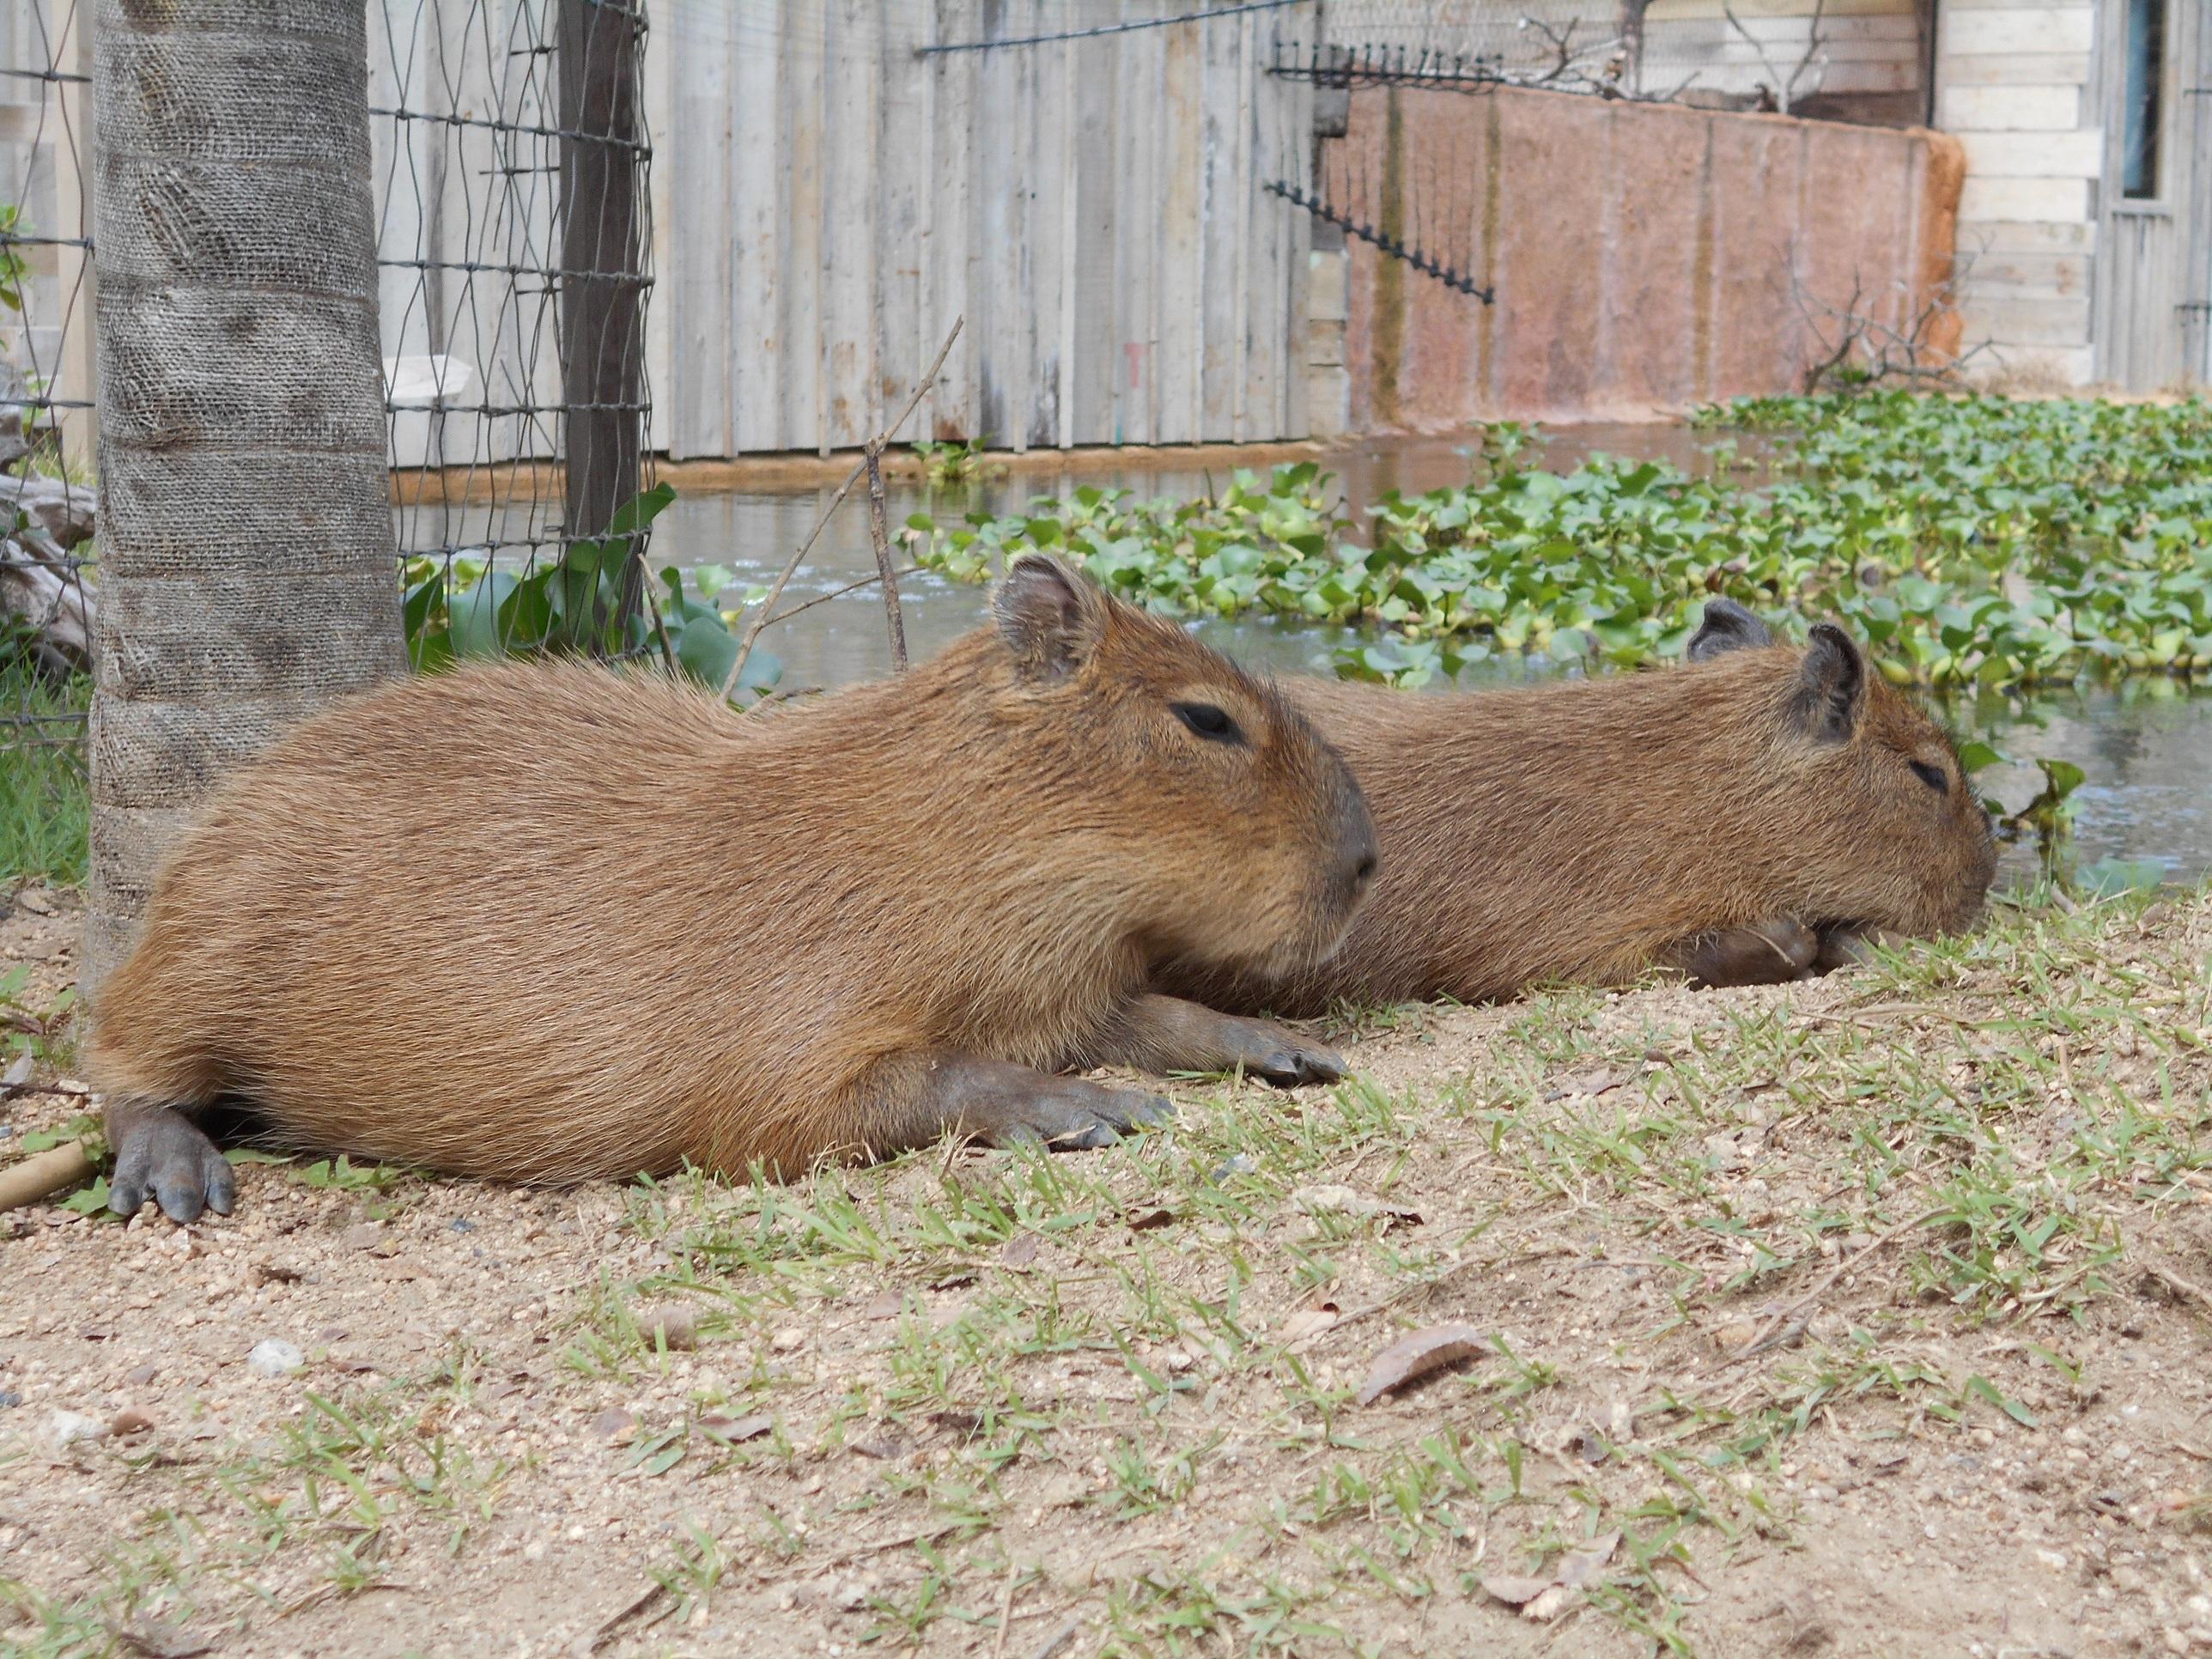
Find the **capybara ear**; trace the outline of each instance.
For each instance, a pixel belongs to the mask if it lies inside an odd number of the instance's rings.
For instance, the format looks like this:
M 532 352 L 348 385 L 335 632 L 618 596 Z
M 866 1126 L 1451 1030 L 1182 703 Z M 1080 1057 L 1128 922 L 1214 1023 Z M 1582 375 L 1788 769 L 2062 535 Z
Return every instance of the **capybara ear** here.
M 1715 598 L 1705 605 L 1702 624 L 1686 647 L 1686 659 L 1692 663 L 1703 662 L 1733 650 L 1767 647 L 1775 642 L 1772 633 L 1765 623 L 1733 600 Z
M 1010 564 L 994 596 L 993 606 L 1000 634 L 1013 653 L 1018 672 L 1024 678 L 1039 681 L 1062 680 L 1079 669 L 1098 646 L 1106 628 L 1107 599 L 1093 583 L 1050 556 L 1027 553 Z
M 1856 643 L 1841 629 L 1825 622 L 1811 628 L 1794 710 L 1805 732 L 1819 741 L 1839 743 L 1848 740 L 1855 731 L 1863 708 L 1866 680 L 1865 660 Z

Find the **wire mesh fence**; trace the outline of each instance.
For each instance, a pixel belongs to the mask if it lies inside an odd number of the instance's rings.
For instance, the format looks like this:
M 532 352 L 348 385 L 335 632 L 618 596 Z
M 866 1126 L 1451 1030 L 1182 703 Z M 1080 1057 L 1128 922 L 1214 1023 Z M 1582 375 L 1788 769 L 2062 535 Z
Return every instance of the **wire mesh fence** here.
M 86 119 L 90 61 L 75 0 L 18 0 L 0 9 L 0 866 L 69 878 L 82 869 L 85 846 L 85 715 L 94 618 L 93 592 L 85 575 L 94 526 L 88 125 Z
M 644 358 L 643 306 L 650 283 L 649 147 L 641 110 L 646 21 L 641 8 L 610 0 L 371 0 L 369 91 L 379 214 L 380 292 L 399 549 L 407 570 L 410 635 L 420 661 L 459 647 L 560 643 L 637 649 L 638 567 L 650 516 L 624 508 L 651 483 L 644 434 L 651 401 Z
M 367 0 L 380 294 L 395 526 L 418 637 L 448 638 L 447 598 L 463 591 L 497 602 L 588 538 L 610 541 L 609 581 L 592 580 L 583 610 L 619 611 L 632 548 L 646 532 L 617 516 L 647 483 L 643 301 L 650 280 L 649 159 L 640 100 L 646 17 L 620 0 Z M 75 0 L 17 0 L 0 9 L 0 748 L 9 798 L 81 846 L 88 686 L 97 611 L 89 6 Z M 503 633 L 527 607 L 487 603 L 481 621 Z

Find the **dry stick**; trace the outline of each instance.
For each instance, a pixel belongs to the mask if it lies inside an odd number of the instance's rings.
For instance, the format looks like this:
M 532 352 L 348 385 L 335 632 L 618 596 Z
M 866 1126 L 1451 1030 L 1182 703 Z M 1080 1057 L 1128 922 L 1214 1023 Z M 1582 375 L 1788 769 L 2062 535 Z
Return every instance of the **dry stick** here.
M 783 590 L 850 490 L 868 469 L 866 459 L 848 476 L 811 532 L 777 577 L 763 602 L 760 613 L 744 636 L 735 659 L 720 690 L 726 700 L 732 692 L 758 637 Z M 957 317 L 929 370 L 917 384 L 902 411 L 871 445 L 878 448 L 909 418 L 925 394 L 934 386 L 939 374 L 965 320 Z
M 35 1203 L 76 1185 L 94 1171 L 95 1165 L 81 1140 L 73 1140 L 25 1158 L 0 1173 L 0 1212 Z
M 1952 1213 L 1953 1206 L 1946 1206 L 1929 1210 L 1887 1230 L 1855 1255 L 1841 1261 L 1796 1301 L 1775 1313 L 1763 1329 L 1724 1363 L 1734 1364 L 1778 1345 L 1792 1320 L 1800 1314 L 1808 1314 L 1844 1273 L 1869 1262 L 1875 1254 L 1906 1234 Z
M 899 595 L 889 545 L 884 487 L 880 463 L 884 440 L 880 437 L 871 441 L 865 452 L 864 460 L 869 483 L 871 537 L 880 579 L 894 673 L 902 673 L 908 665 Z
M 2212 1292 L 2164 1267 L 2154 1263 L 2146 1265 L 2146 1272 L 2171 1293 L 2184 1300 L 2192 1302 L 2203 1310 L 2212 1312 Z
M 831 602 L 883 580 L 880 575 L 872 574 L 815 596 L 776 614 L 769 619 L 770 625 L 785 622 L 816 606 Z M 895 574 L 901 577 L 921 574 L 926 568 L 920 565 L 908 565 L 899 569 Z

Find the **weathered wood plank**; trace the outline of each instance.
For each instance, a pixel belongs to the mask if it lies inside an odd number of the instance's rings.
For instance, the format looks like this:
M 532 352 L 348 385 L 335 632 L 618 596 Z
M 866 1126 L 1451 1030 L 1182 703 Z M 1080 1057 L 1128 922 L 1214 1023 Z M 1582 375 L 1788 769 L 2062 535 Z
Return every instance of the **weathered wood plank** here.
M 786 210 L 787 114 L 779 92 L 783 77 L 777 57 L 756 36 L 731 28 L 721 43 L 735 106 L 731 112 L 728 206 L 732 228 L 725 353 L 732 427 L 739 453 L 792 448 L 802 442 L 787 426 L 784 382 L 792 372 L 782 303 L 785 240 L 779 231 L 779 216 Z M 753 14 L 761 27 L 773 32 L 780 26 L 781 4 L 766 0 Z M 716 213 L 716 204 L 690 204 L 704 217 Z

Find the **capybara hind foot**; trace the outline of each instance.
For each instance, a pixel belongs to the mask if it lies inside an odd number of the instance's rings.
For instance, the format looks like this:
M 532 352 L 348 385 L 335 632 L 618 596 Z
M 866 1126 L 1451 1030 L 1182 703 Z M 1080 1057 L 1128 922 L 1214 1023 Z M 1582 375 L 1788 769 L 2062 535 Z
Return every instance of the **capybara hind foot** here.
M 1238 1073 L 1284 1088 L 1340 1080 L 1346 1071 L 1336 1052 L 1274 1022 L 1222 1013 L 1202 1004 L 1160 994 L 1133 997 L 1116 1015 L 1111 1025 L 1083 1058 L 1095 1064 L 1119 1065 L 1158 1074 L 1186 1072 L 1222 1073 Z
M 162 1213 L 180 1224 L 198 1219 L 204 1208 L 228 1215 L 235 1198 L 235 1178 L 232 1168 L 209 1135 L 181 1113 L 169 1107 L 132 1104 L 110 1108 L 106 1131 L 116 1157 L 110 1183 L 109 1207 L 120 1216 L 135 1216 L 149 1195 L 155 1199 Z
M 1781 983 L 1808 978 L 1820 953 L 1821 939 L 1814 931 L 1794 921 L 1782 920 L 1754 927 L 1717 930 L 1681 939 L 1659 954 L 1660 965 L 1680 971 L 1694 988 L 1711 988 Z
M 1173 1104 L 1163 1098 L 962 1054 L 939 1051 L 882 1061 L 871 1079 L 870 1150 L 880 1155 L 929 1144 L 950 1133 L 1000 1146 L 1039 1139 L 1054 1150 L 1090 1149 L 1112 1145 L 1125 1131 L 1164 1121 L 1173 1115 Z
M 1881 930 L 1865 930 L 1847 927 L 1836 927 L 1822 931 L 1814 972 L 1823 975 L 1845 968 L 1861 965 L 1870 960 L 1874 947 L 1896 945 L 1896 937 Z

